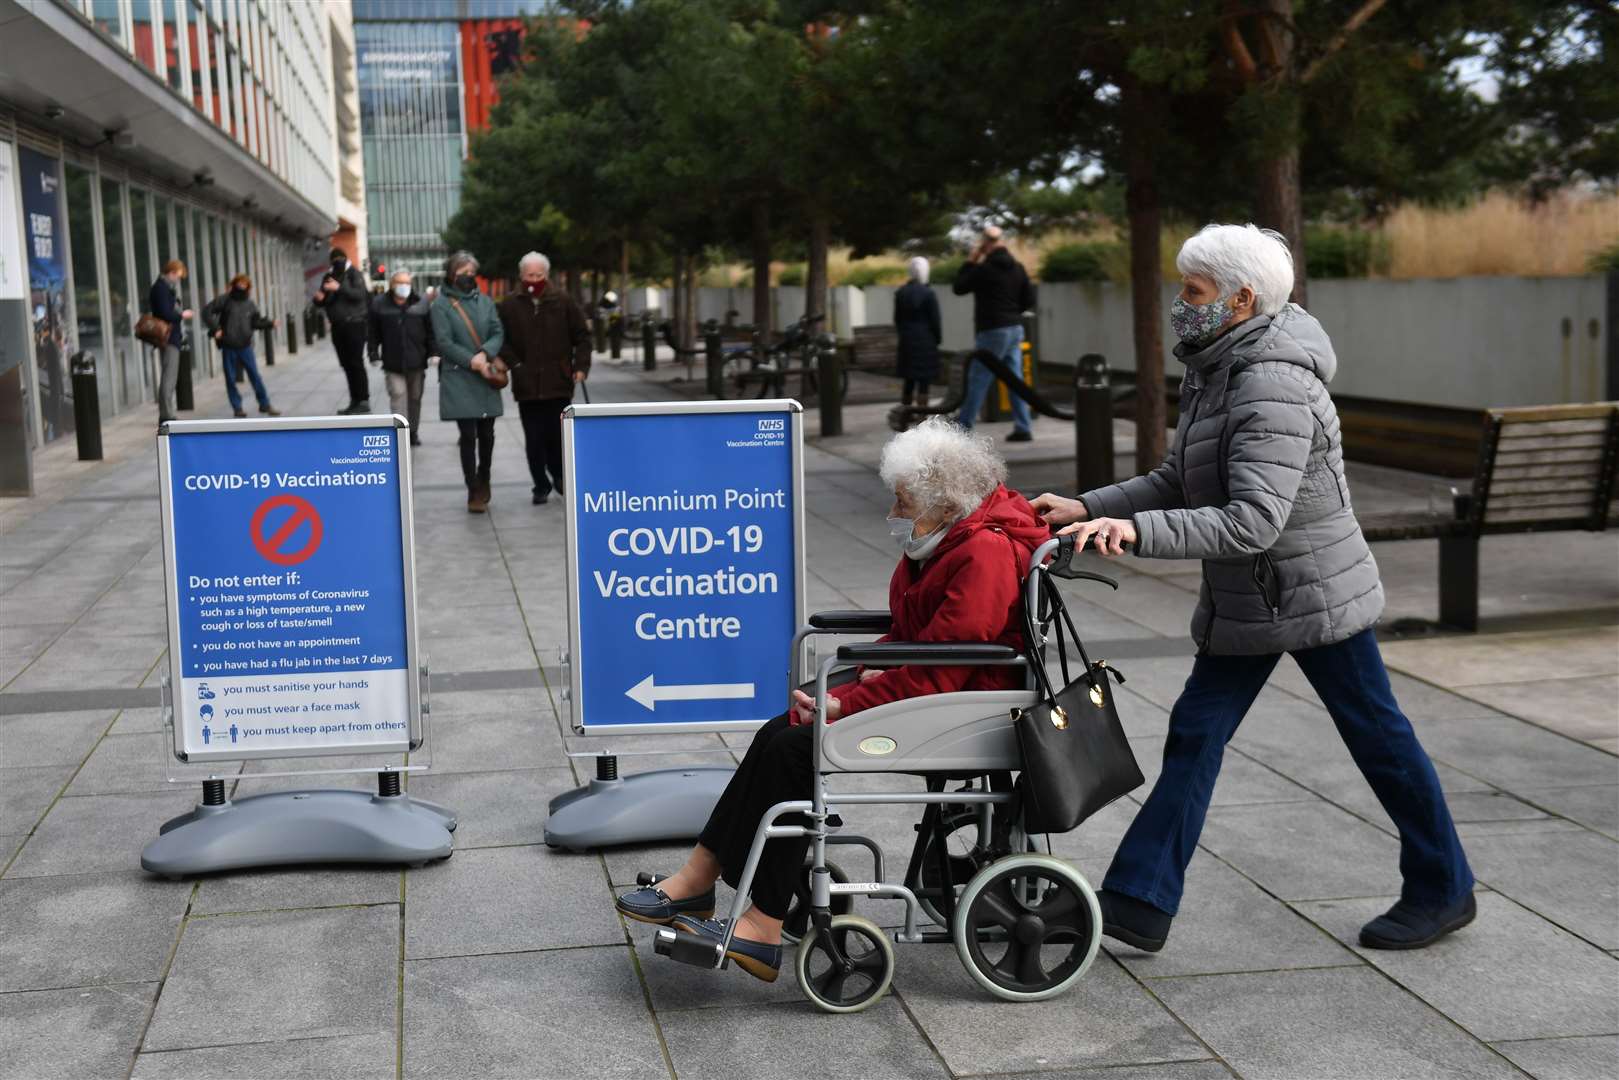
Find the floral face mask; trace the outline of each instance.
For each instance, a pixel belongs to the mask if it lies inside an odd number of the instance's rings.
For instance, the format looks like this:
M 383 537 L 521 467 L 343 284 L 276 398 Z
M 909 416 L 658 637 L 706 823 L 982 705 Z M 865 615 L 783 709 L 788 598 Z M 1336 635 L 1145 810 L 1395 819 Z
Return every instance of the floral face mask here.
M 1171 329 L 1179 340 L 1191 346 L 1200 347 L 1206 345 L 1217 336 L 1230 317 L 1231 312 L 1227 300 L 1222 298 L 1206 304 L 1194 305 L 1177 296 L 1172 302 L 1170 315 Z

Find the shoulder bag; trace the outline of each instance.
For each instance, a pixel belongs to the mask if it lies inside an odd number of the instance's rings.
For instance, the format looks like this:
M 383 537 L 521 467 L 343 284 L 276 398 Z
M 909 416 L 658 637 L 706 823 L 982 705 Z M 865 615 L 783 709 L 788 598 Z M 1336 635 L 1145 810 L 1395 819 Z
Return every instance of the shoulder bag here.
M 147 313 L 140 316 L 134 327 L 134 335 L 138 340 L 159 350 L 163 349 L 169 342 L 172 327 L 170 323 L 154 315 Z
M 483 377 L 498 390 L 507 387 L 509 380 L 509 376 L 504 363 L 492 357 L 488 359 L 487 373 Z M 481 352 L 483 347 L 481 337 L 477 332 L 472 321 L 461 305 L 455 298 L 447 296 L 445 298 L 459 315 L 471 336 L 476 350 Z
M 1024 766 L 1018 782 L 1027 833 L 1060 833 L 1069 831 L 1102 808 L 1145 782 L 1123 730 L 1108 676 L 1110 672 L 1122 683 L 1123 675 L 1103 661 L 1090 661 L 1057 588 L 1043 567 L 1030 571 L 1039 575 L 1039 609 L 1033 613 L 1024 604 L 1024 631 L 1041 701 L 1032 707 L 1011 712 Z M 1048 624 L 1056 643 L 1064 686 L 1055 690 L 1036 649 Z M 1065 627 L 1084 666 L 1079 677 L 1070 681 Z

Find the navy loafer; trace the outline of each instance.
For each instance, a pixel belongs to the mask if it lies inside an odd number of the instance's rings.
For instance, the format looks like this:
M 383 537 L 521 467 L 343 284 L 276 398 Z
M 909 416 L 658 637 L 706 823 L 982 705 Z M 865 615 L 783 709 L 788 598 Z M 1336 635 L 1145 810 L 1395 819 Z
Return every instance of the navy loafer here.
M 654 885 L 649 885 L 620 896 L 616 902 L 617 910 L 630 919 L 658 925 L 669 925 L 677 916 L 686 915 L 706 919 L 713 915 L 715 908 L 715 893 L 712 889 L 704 894 L 686 899 L 674 900 Z
M 1470 891 L 1443 908 L 1425 908 L 1410 904 L 1403 900 L 1395 904 L 1390 910 L 1367 923 L 1361 930 L 1359 940 L 1362 947 L 1386 950 L 1410 950 L 1426 947 L 1446 935 L 1471 923 L 1476 916 L 1477 909 L 1474 894 Z
M 1103 932 L 1109 937 L 1146 952 L 1158 952 L 1164 947 L 1173 917 L 1148 904 L 1128 895 L 1103 889 L 1096 893 L 1103 920 Z
M 772 945 L 733 936 L 726 955 L 746 972 L 765 982 L 774 982 L 779 975 L 783 952 L 781 944 Z M 674 919 L 671 924 L 676 930 L 719 942 L 723 940 L 729 921 L 683 915 Z

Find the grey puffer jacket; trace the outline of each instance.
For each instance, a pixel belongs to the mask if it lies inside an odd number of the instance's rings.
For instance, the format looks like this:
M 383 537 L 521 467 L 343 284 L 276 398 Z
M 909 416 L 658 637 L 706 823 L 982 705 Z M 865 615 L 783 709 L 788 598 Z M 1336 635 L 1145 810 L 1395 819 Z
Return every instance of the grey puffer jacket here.
M 1182 384 L 1179 424 L 1166 460 L 1148 474 L 1080 496 L 1092 516 L 1131 517 L 1139 537 L 1134 552 L 1141 557 L 1202 559 L 1203 582 L 1191 629 L 1202 653 L 1227 655 L 1279 653 L 1339 642 L 1376 623 L 1385 603 L 1377 567 L 1354 515 L 1344 470 L 1339 420 L 1325 384 L 1336 374 L 1336 356 L 1318 320 L 1291 303 L 1274 316 L 1254 316 L 1200 351 L 1175 350 L 1188 370 Z

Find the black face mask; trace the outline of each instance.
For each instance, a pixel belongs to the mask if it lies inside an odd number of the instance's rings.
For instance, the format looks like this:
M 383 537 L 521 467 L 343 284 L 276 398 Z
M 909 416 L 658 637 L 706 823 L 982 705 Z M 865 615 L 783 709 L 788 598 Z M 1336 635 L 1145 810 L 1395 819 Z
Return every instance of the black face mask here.
M 234 299 L 238 300 L 245 299 L 248 294 L 248 290 L 237 287 L 230 289 L 230 296 Z
M 331 263 L 331 269 L 334 275 L 342 275 L 347 260 L 336 260 Z
M 460 274 L 454 280 L 454 284 L 457 289 L 464 292 L 471 292 L 475 290 L 477 286 L 476 276 L 469 274 Z

